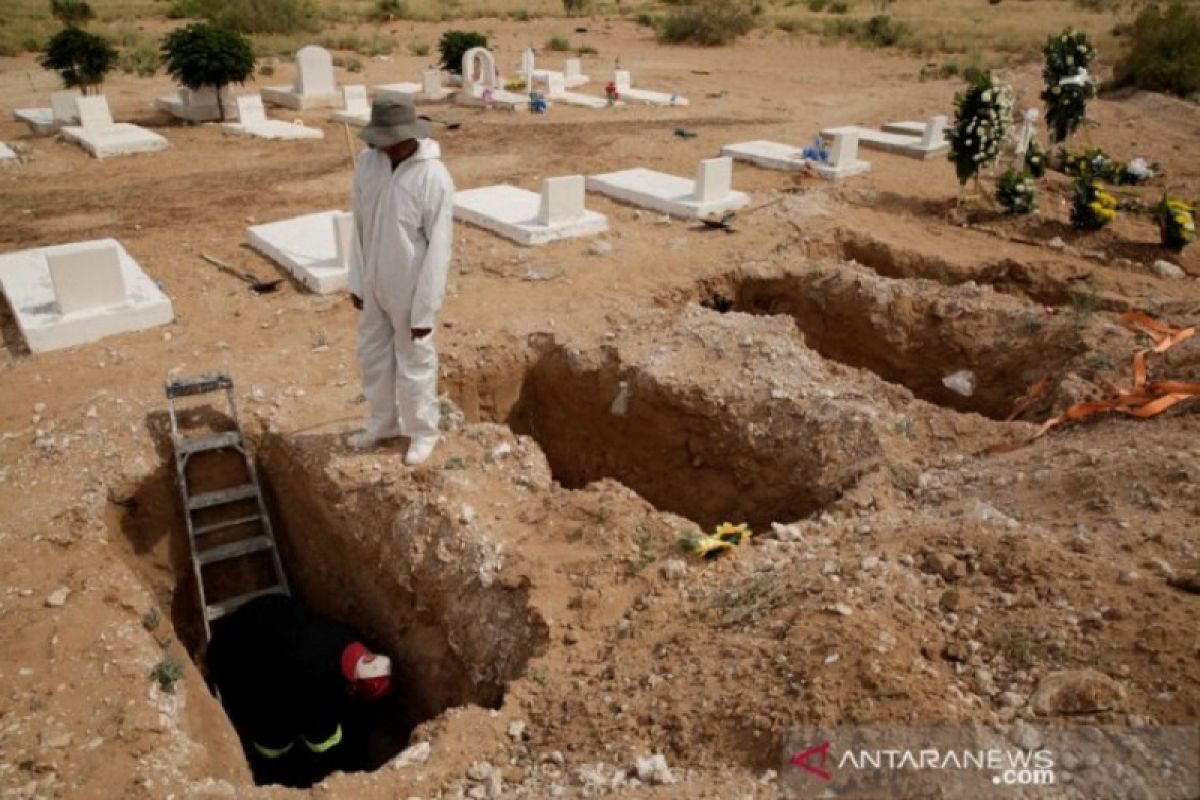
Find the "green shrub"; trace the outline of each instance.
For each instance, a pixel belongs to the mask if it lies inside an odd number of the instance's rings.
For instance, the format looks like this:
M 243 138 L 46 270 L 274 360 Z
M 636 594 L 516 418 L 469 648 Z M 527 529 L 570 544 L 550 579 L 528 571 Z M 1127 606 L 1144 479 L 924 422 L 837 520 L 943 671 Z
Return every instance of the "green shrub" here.
M 564 11 L 569 15 L 581 14 L 585 11 L 588 4 L 588 0 L 562 0 Z
M 150 77 L 156 74 L 161 64 L 161 59 L 159 49 L 153 41 L 145 39 L 122 51 L 119 60 L 119 67 L 124 73 L 135 74 L 139 77 Z
M 356 58 L 348 58 L 345 63 L 345 68 L 348 72 L 355 73 L 361 72 L 363 68 L 362 62 Z
M 407 4 L 404 0 L 376 0 L 375 5 L 367 12 L 367 18 L 379 22 L 388 22 L 400 19 L 406 19 L 409 15 L 409 10 Z
M 656 19 L 652 14 L 645 12 L 639 12 L 635 18 L 635 22 L 640 26 L 653 28 L 656 24 Z
M 576 54 L 580 56 L 593 55 L 598 55 L 599 51 L 595 47 L 589 46 L 582 46 L 576 49 Z
M 1170 93 L 1185 97 L 1200 92 L 1200 16 L 1194 8 L 1188 8 L 1178 0 L 1174 1 L 1164 10 L 1154 5 L 1144 8 L 1138 15 L 1129 31 L 1126 50 L 1114 67 L 1114 83 L 1119 86 L 1134 86 L 1139 88 Z
M 272 64 L 263 62 L 258 66 L 258 74 L 265 77 L 270 77 L 274 75 L 276 71 L 275 66 Z
M 850 9 L 850 4 L 842 0 L 836 0 L 828 4 L 827 9 L 828 13 L 840 15 L 847 14 Z
M 450 30 L 444 33 L 439 41 L 438 47 L 441 59 L 441 66 L 453 74 L 461 74 L 463 55 L 473 47 L 487 47 L 488 37 L 484 34 L 472 31 Z
M 193 90 L 208 86 L 216 89 L 221 120 L 225 118 L 225 111 L 220 98 L 221 89 L 231 83 L 242 83 L 254 73 L 254 55 L 249 41 L 239 33 L 210 23 L 198 22 L 172 31 L 164 40 L 162 46 L 167 72 L 179 83 Z
M 808 9 L 813 12 L 818 13 L 824 10 L 827 4 L 827 0 L 807 0 L 806 4 Z
M 569 41 L 566 37 L 560 36 L 552 36 L 547 42 L 546 46 L 548 50 L 556 52 L 565 52 L 570 50 L 571 46 Z
M 743 0 L 698 0 L 695 4 L 681 7 L 671 12 L 658 23 L 657 35 L 660 42 L 679 43 L 687 42 L 706 46 L 716 46 L 728 44 L 754 27 L 756 14 L 761 10 L 757 4 Z
M 408 42 L 407 47 L 409 54 L 416 56 L 423 57 L 428 55 L 431 48 L 429 43 L 420 37 L 416 37 Z
M 116 66 L 118 57 L 116 50 L 103 38 L 71 26 L 62 29 L 49 40 L 46 51 L 39 61 L 42 67 L 58 72 L 66 88 L 79 88 L 87 94 L 101 85 L 106 74 Z
M 908 32 L 907 27 L 900 23 L 894 23 L 888 15 L 876 15 L 867 22 L 862 32 L 863 42 L 880 47 L 888 47 L 896 45 Z
M 320 18 L 313 0 L 175 0 L 167 15 L 172 18 L 195 18 L 204 19 L 234 31 L 247 34 L 282 34 L 315 33 L 320 30 Z
M 83 27 L 95 17 L 94 11 L 86 0 L 51 0 L 51 15 L 65 26 L 72 27 Z

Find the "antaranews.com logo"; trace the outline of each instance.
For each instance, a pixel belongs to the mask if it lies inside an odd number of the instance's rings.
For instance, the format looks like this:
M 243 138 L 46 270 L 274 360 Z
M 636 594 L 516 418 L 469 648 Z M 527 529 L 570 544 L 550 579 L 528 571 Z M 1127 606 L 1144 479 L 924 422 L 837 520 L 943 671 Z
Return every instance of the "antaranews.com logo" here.
M 906 797 L 1009 798 L 1051 797 L 1074 796 L 1096 800 L 1108 797 L 1148 796 L 1163 800 L 1192 800 L 1200 795 L 1200 727 L 1141 729 L 1087 726 L 1036 727 L 1020 722 L 1020 731 L 1007 726 L 915 728 L 853 727 L 786 731 L 784 738 L 781 789 L 785 798 L 845 798 L 901 800 Z

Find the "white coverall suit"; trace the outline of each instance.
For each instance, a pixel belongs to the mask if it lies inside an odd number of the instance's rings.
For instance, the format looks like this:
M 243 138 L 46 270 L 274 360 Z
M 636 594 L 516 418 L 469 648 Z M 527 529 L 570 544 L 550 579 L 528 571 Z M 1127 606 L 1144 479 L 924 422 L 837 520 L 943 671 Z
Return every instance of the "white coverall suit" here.
M 348 290 L 362 300 L 357 339 L 357 356 L 362 374 L 363 392 L 371 412 L 365 433 L 380 439 L 404 434 L 414 439 L 437 436 L 439 417 L 437 394 L 438 364 L 433 340 L 436 315 L 442 304 L 452 245 L 453 181 L 440 158 L 440 147 L 433 139 L 420 139 L 417 152 L 394 169 L 386 152 L 371 148 L 360 155 L 353 179 L 351 203 L 355 227 L 349 262 Z M 410 330 L 423 328 L 432 330 L 430 334 L 414 341 Z

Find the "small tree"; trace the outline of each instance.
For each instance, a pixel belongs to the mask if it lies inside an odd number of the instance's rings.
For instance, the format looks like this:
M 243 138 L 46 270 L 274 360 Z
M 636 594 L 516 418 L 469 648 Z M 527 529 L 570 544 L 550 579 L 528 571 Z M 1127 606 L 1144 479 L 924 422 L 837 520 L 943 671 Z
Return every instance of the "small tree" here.
M 105 76 L 116 64 L 118 55 L 115 49 L 101 37 L 72 26 L 64 28 L 51 38 L 44 53 L 39 62 L 42 67 L 59 72 L 65 88 L 79 88 L 86 94 L 95 93 L 103 82 Z
M 451 73 L 461 75 L 462 61 L 463 55 L 469 50 L 475 47 L 487 47 L 488 39 L 486 35 L 477 32 L 469 31 L 449 30 L 444 33 L 439 41 L 438 47 L 441 57 L 441 65 Z
M 83 27 L 94 18 L 94 13 L 87 0 L 51 0 L 51 15 L 65 26 L 70 27 Z
M 254 55 L 249 41 L 241 34 L 207 23 L 194 23 L 169 33 L 162 46 L 167 72 L 180 83 L 193 91 L 208 86 L 215 88 L 220 118 L 225 120 L 225 111 L 221 97 L 222 89 L 230 83 L 242 83 L 254 73 Z

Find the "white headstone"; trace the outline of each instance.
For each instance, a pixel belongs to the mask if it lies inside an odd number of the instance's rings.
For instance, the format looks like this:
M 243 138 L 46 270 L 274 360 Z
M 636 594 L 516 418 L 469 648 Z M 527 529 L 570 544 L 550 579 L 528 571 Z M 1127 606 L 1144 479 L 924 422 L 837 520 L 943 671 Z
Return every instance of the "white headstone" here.
M 345 212 L 334 212 L 332 216 L 332 223 L 338 264 L 343 268 L 348 269 L 352 245 L 352 238 L 354 231 L 353 213 Z
M 616 70 L 614 80 L 618 92 L 625 92 L 632 88 L 631 75 L 628 70 Z
M 112 127 L 114 123 L 106 99 L 102 94 L 93 96 L 82 96 L 77 98 L 77 106 L 80 124 L 86 131 L 101 131 Z
M 492 54 L 485 48 L 477 47 L 469 49 L 463 56 L 462 69 L 463 90 L 469 94 L 476 94 L 476 89 L 498 89 L 495 60 Z M 476 66 L 478 66 L 478 76 L 476 76 Z
M 702 160 L 698 172 L 694 199 L 701 202 L 711 202 L 725 197 L 732 190 L 732 159 L 727 156 Z
M 422 80 L 422 94 L 428 98 L 435 98 L 441 96 L 442 92 L 441 75 L 440 70 L 427 70 L 423 73 Z
M 828 151 L 828 163 L 835 168 L 850 166 L 857 161 L 858 136 L 853 133 L 839 133 L 834 136 Z
M 547 74 L 547 96 L 552 98 L 565 93 L 567 89 L 565 76 L 561 73 L 557 72 L 551 72 Z
M 239 122 L 244 125 L 265 122 L 266 118 L 264 106 L 260 95 L 239 96 L 236 100 L 236 105 Z
M 540 205 L 537 220 L 540 225 L 551 225 L 581 218 L 586 213 L 584 204 L 586 183 L 583 175 L 576 175 L 544 179 L 542 187 Z
M 75 124 L 79 119 L 78 100 L 80 96 L 76 92 L 66 91 L 52 92 L 51 99 L 52 117 L 58 123 Z
M 296 92 L 302 95 L 332 93 L 336 91 L 334 78 L 332 57 L 328 50 L 311 44 L 301 49 L 296 53 L 295 60 L 297 72 L 294 87 Z
M 46 255 L 46 259 L 60 313 L 67 314 L 83 310 L 121 305 L 126 302 L 126 289 L 121 270 L 119 252 L 114 242 L 101 242 L 89 247 L 77 249 L 70 252 Z
M 578 58 L 568 58 L 565 62 L 564 76 L 566 81 L 569 82 L 574 78 L 578 78 L 582 76 L 581 60 Z
M 921 142 L 922 148 L 931 148 L 941 146 L 945 141 L 945 131 L 948 121 L 946 116 L 935 116 L 926 123 Z
M 536 67 L 536 61 L 534 52 L 532 48 L 528 48 L 522 53 L 520 69 L 520 73 L 527 78 L 528 85 L 532 85 L 532 74 Z
M 344 112 L 352 114 L 356 114 L 369 113 L 370 107 L 366 89 L 364 85 L 347 85 L 343 87 L 343 92 Z

